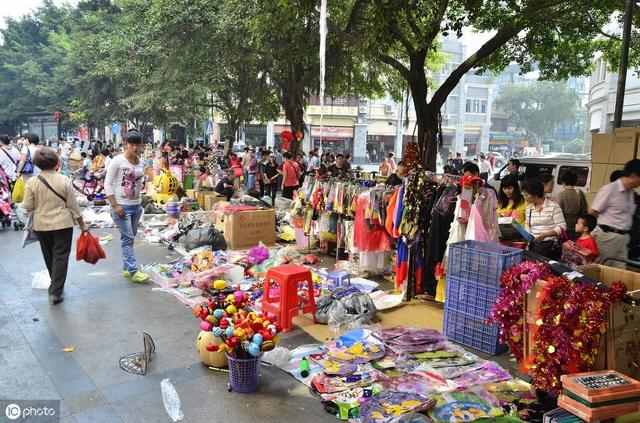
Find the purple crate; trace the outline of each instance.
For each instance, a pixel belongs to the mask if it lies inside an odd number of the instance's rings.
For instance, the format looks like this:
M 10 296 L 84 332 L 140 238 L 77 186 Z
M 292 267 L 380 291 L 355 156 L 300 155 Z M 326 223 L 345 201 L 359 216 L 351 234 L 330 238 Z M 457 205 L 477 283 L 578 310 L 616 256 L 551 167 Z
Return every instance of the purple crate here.
M 452 310 L 465 313 L 480 319 L 484 319 L 488 318 L 492 307 L 497 299 L 501 289 L 495 285 L 486 285 L 471 281 L 462 280 L 453 276 L 447 276 L 446 287 L 446 296 L 445 307 Z
M 480 319 L 464 313 L 448 309 L 445 309 L 444 322 L 444 335 L 450 340 L 485 353 L 493 355 L 497 355 L 505 352 L 507 348 L 499 342 L 499 330 L 497 326 L 488 324 L 485 319 Z
M 489 285 L 499 285 L 500 277 L 503 271 L 521 262 L 523 250 L 504 246 L 497 243 L 491 243 L 475 241 L 464 241 L 458 243 L 452 244 L 449 248 L 447 268 L 447 277 L 452 276 L 462 280 L 473 281 Z

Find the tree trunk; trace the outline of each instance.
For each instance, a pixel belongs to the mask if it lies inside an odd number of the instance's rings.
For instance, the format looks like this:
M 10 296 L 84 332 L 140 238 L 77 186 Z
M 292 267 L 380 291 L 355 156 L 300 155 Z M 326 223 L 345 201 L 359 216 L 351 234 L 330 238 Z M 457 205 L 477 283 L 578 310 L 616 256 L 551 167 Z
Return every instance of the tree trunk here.
M 435 171 L 438 147 L 439 123 L 438 115 L 439 111 L 432 105 L 427 102 L 428 87 L 424 70 L 424 57 L 420 55 L 411 59 L 411 65 L 409 75 L 410 78 L 409 83 L 413 99 L 417 122 L 418 132 L 417 142 L 418 146 L 419 159 L 424 167 L 428 170 Z
M 300 144 L 295 137 L 296 133 L 300 132 L 304 134 L 305 128 L 304 116 L 305 104 L 305 94 L 302 70 L 299 65 L 291 64 L 288 79 L 285 84 L 285 88 L 282 93 L 282 101 L 286 118 L 290 123 L 291 130 L 294 136 L 294 140 L 292 141 L 289 149 L 292 154 L 296 154 L 300 148 Z
M 240 124 L 239 126 L 239 121 L 227 118 L 227 123 L 229 131 L 232 135 L 227 137 L 227 140 L 225 140 L 224 155 L 227 156 L 233 151 L 232 147 L 233 147 L 235 140 L 235 136 L 238 131 Z

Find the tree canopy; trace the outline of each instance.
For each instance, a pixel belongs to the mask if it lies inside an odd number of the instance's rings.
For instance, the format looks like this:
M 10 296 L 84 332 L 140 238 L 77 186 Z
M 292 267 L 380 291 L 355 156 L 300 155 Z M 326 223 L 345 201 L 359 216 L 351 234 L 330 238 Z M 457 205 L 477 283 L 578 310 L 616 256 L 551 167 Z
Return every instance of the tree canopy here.
M 31 111 L 64 111 L 70 119 L 98 125 L 114 120 L 129 120 L 162 126 L 170 122 L 189 122 L 204 116 L 210 107 L 222 113 L 233 129 L 247 122 L 273 119 L 282 109 L 294 132 L 305 129 L 304 112 L 310 95 L 317 94 L 319 85 L 319 0 L 81 0 L 76 7 L 55 5 L 49 0 L 39 9 L 25 17 L 9 21 L 1 32 L 0 61 L 0 120 L 18 122 Z M 602 52 L 611 63 L 616 63 L 620 36 L 606 32 L 608 22 L 619 17 L 623 0 L 348 0 L 328 1 L 327 96 L 377 96 L 387 92 L 397 97 L 409 88 L 417 117 L 419 146 L 425 164 L 433 169 L 440 135 L 440 110 L 464 74 L 473 69 L 481 71 L 497 71 L 516 61 L 526 73 L 535 63 L 544 79 L 558 79 L 590 73 L 594 52 Z M 470 29 L 490 34 L 490 39 L 468 57 L 436 88 L 430 82 L 430 74 L 440 60 L 438 50 L 442 37 L 458 37 Z M 632 48 L 631 65 L 640 64 L 640 49 Z M 634 32 L 634 46 L 640 40 Z
M 575 119 L 579 102 L 579 98 L 576 92 L 568 87 L 566 83 L 558 82 L 533 81 L 529 83 L 517 84 L 506 87 L 500 94 L 496 100 L 496 105 L 505 112 L 514 126 L 525 131 L 531 140 L 540 146 L 545 139 L 551 137 L 555 130 L 561 124 Z

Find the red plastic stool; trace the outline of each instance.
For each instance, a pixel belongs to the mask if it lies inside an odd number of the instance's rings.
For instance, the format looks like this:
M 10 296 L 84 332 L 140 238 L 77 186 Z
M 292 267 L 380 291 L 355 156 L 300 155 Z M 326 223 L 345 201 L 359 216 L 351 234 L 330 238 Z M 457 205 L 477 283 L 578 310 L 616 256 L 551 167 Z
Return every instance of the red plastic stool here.
M 264 285 L 264 292 L 262 300 L 262 309 L 263 313 L 271 313 L 278 317 L 278 322 L 285 332 L 291 330 L 293 325 L 292 320 L 298 313 L 301 307 L 304 313 L 311 313 L 315 323 L 315 318 L 316 306 L 314 296 L 314 290 L 311 272 L 305 267 L 294 265 L 282 265 L 268 269 Z M 299 294 L 299 291 L 306 288 L 306 292 L 303 299 Z M 303 300 L 302 307 L 300 303 Z

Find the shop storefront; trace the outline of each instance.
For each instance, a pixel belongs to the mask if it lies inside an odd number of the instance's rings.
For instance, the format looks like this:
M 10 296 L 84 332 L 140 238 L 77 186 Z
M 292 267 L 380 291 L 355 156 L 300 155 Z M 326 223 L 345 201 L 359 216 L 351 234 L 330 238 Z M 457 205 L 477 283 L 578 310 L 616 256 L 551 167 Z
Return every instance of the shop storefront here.
M 394 151 L 396 137 L 392 135 L 367 135 L 367 160 L 371 163 L 379 163 L 383 161 L 387 154 Z
M 353 140 L 354 134 L 353 127 L 346 127 L 328 126 L 324 127 L 316 126 L 312 126 L 311 130 L 313 145 L 314 148 L 318 148 L 325 152 L 330 152 L 334 154 L 342 153 L 343 154 L 353 154 Z

